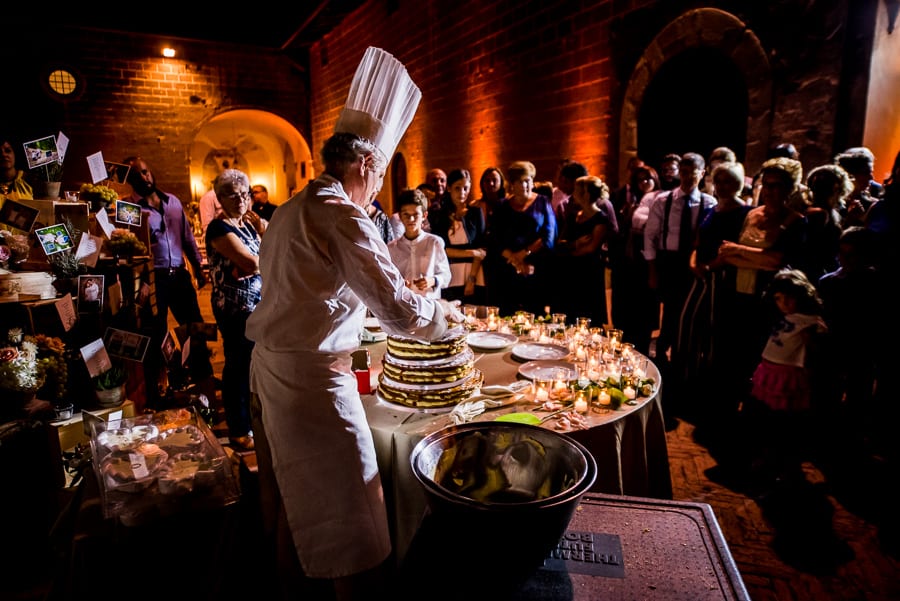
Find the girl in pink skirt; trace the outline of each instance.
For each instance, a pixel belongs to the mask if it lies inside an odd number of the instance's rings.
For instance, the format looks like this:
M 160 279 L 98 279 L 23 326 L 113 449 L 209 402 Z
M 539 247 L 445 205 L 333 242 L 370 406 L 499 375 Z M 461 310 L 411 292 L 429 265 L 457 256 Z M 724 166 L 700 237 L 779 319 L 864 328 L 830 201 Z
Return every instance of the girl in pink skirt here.
M 752 397 L 742 409 L 752 426 L 750 432 L 755 440 L 759 452 L 752 466 L 754 473 L 783 479 L 793 475 L 802 476 L 801 464 L 803 453 L 809 442 L 807 437 L 811 392 L 810 356 L 819 336 L 825 334 L 826 328 L 822 316 L 822 303 L 814 286 L 802 271 L 794 269 L 782 269 L 775 275 L 766 292 L 766 298 L 773 302 L 782 315 L 773 327 L 752 378 Z

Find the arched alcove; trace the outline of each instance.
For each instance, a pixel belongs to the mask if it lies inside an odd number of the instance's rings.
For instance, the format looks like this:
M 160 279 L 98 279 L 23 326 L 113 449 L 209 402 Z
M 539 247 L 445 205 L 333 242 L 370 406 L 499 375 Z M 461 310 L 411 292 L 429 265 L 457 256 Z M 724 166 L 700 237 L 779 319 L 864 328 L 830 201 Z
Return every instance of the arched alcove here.
M 314 175 L 312 157 L 308 144 L 301 134 L 286 120 L 269 112 L 249 109 L 239 109 L 221 113 L 213 117 L 200 128 L 191 146 L 190 165 L 192 192 L 195 200 L 210 188 L 212 179 L 225 167 L 240 169 L 248 174 L 252 184 L 263 184 L 268 188 L 270 201 L 280 204 L 302 189 Z
M 758 38 L 741 20 L 729 13 L 718 9 L 705 8 L 688 11 L 674 20 L 656 35 L 647 47 L 638 61 L 627 84 L 620 121 L 619 180 L 625 182 L 627 159 L 639 155 L 639 126 L 644 127 L 641 121 L 651 123 L 659 119 L 642 110 L 643 103 L 648 100 L 648 90 L 666 63 L 679 57 L 691 56 L 687 52 L 695 49 L 706 50 L 706 56 L 716 56 L 722 65 L 733 65 L 734 75 L 743 79 L 743 87 L 733 83 L 734 88 L 726 96 L 734 94 L 737 87 L 742 88 L 746 97 L 745 144 L 740 148 L 733 148 L 738 155 L 743 156 L 746 169 L 750 173 L 758 169 L 765 157 L 771 124 L 772 86 L 769 61 Z M 683 94 L 688 94 L 692 88 L 698 93 L 714 97 L 719 94 L 720 73 L 711 71 L 702 64 L 695 65 L 692 73 L 687 73 L 676 63 L 671 72 L 683 74 Z M 684 119 L 682 115 L 667 110 L 670 120 Z M 657 101 L 657 91 L 651 90 L 650 102 Z M 671 78 L 663 72 L 663 79 Z M 678 90 L 665 91 L 677 94 Z
M 748 91 L 743 77 L 731 59 L 715 48 L 699 47 L 688 49 L 663 64 L 645 90 L 638 117 L 638 146 L 640 158 L 656 168 L 666 153 L 697 152 L 706 158 L 715 147 L 726 146 L 735 151 L 740 161 L 744 160 L 747 133 Z M 698 65 L 703 65 L 704 79 L 698 78 Z M 714 79 L 714 84 L 706 84 L 710 79 Z

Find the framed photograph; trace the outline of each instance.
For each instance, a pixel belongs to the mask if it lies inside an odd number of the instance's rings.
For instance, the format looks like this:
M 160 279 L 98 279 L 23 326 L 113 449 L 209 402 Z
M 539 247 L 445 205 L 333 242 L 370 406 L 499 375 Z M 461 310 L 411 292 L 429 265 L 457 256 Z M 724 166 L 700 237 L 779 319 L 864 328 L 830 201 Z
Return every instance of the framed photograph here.
M 103 306 L 104 296 L 104 275 L 80 275 L 78 278 L 78 300 L 77 304 L 79 313 L 100 313 Z
M 117 200 L 115 204 L 115 221 L 122 224 L 141 226 L 141 207 L 140 205 L 120 200 Z
M 150 337 L 127 331 L 114 328 L 107 328 L 104 337 L 104 342 L 108 355 L 119 357 L 125 359 L 139 362 L 143 362 L 148 347 L 150 342 Z
M 179 349 L 179 345 L 177 339 L 172 330 L 169 330 L 163 340 L 161 347 L 162 354 L 166 364 L 170 364 L 172 361 L 175 354 Z
M 8 198 L 0 209 L 0 224 L 29 233 L 38 217 L 40 210 L 18 202 Z
M 119 184 L 125 184 L 127 181 L 127 177 L 131 167 L 128 165 L 112 162 L 104 161 L 104 165 L 107 173 L 107 180 L 112 183 Z
M 60 158 L 57 146 L 56 137 L 51 135 L 46 137 L 30 141 L 23 144 L 29 169 L 33 169 L 40 166 L 55 162 L 59 162 Z
M 37 229 L 35 233 L 46 255 L 50 255 L 74 248 L 74 243 L 65 225 L 63 224 L 56 224 L 54 225 Z

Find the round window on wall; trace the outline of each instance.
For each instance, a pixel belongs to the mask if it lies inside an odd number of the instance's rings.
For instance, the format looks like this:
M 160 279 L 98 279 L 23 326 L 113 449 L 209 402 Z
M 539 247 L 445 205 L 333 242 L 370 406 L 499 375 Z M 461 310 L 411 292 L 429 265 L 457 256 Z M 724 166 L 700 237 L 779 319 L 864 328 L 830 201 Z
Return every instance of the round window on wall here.
M 83 87 L 79 76 L 71 69 L 64 67 L 55 67 L 50 69 L 47 73 L 44 83 L 51 95 L 61 100 L 71 100 L 77 97 L 81 92 Z

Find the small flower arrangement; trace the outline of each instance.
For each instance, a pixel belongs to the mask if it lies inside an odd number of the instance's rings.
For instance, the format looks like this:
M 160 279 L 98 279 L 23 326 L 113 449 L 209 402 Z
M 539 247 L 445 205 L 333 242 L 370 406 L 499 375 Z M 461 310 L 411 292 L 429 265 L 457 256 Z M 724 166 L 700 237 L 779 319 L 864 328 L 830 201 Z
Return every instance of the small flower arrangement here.
M 148 252 L 145 244 L 139 240 L 137 236 L 130 230 L 122 228 L 115 228 L 111 234 L 107 244 L 110 251 L 117 256 L 125 256 L 144 255 Z
M 2 242 L 9 250 L 9 262 L 15 265 L 27 259 L 30 252 L 31 244 L 29 236 L 24 234 L 16 234 L 7 230 L 0 230 L 0 237 L 2 237 Z
M 14 328 L 8 331 L 6 343 L 0 350 L 0 389 L 22 392 L 42 392 L 42 398 L 53 401 L 61 400 L 65 396 L 68 371 L 65 343 L 59 338 L 40 334 L 33 336 L 23 335 L 21 328 Z
M 6 342 L 7 346 L 0 348 L 0 388 L 21 392 L 37 392 L 44 383 L 44 369 L 38 358 L 38 347 L 36 342 L 32 337 L 23 336 L 20 327 L 9 330 Z

